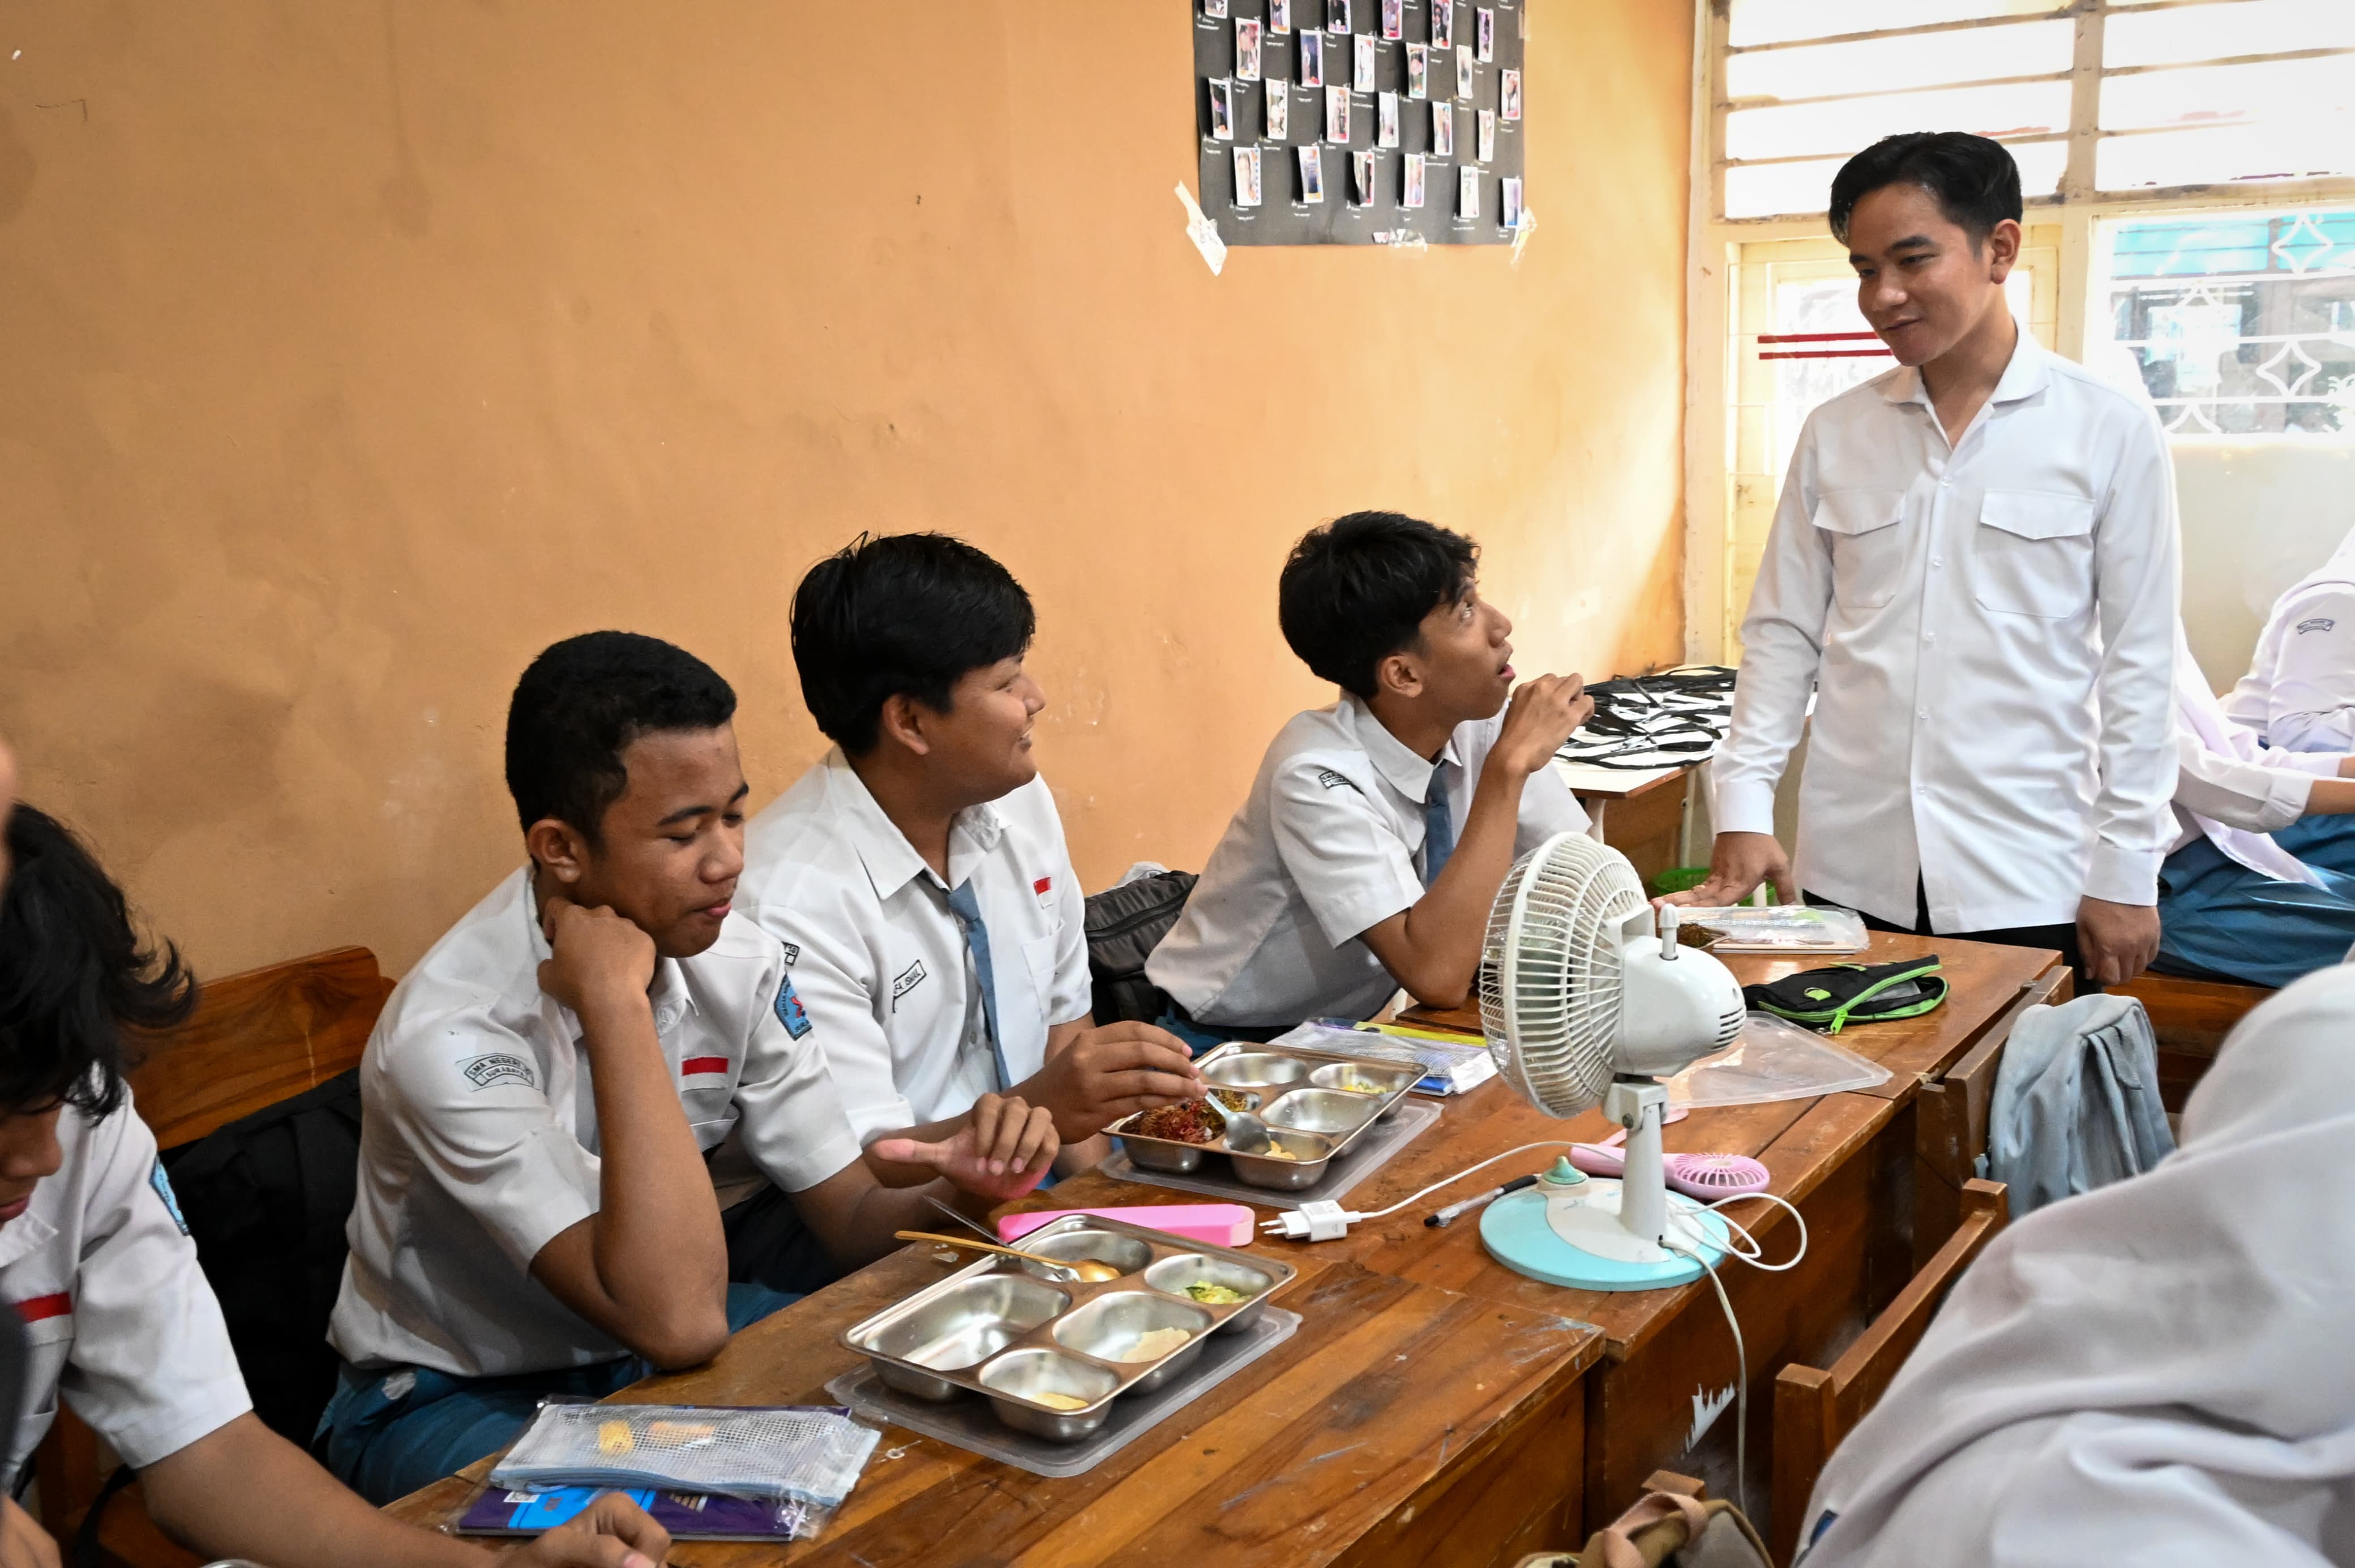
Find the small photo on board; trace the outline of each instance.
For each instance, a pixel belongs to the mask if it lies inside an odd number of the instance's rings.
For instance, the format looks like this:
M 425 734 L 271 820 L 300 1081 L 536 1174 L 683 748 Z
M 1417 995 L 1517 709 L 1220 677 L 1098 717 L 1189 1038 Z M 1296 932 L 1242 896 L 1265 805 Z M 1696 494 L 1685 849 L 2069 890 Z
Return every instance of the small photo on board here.
M 1236 147 L 1233 151 L 1234 173 L 1234 205 L 1238 207 L 1255 207 L 1262 204 L 1262 150 L 1256 146 Z
M 1352 31 L 1352 0 L 1325 0 L 1327 31 L 1336 34 L 1347 34 Z
M 1350 96 L 1348 89 L 1338 86 L 1329 86 L 1325 89 L 1326 100 L 1326 140 L 1337 144 L 1347 145 L 1350 139 Z
M 1522 211 L 1522 179 L 1516 176 L 1507 176 L 1501 180 L 1501 213 L 1502 226 L 1508 231 L 1518 230 L 1520 227 Z
M 1323 85 L 1324 35 L 1309 29 L 1299 36 L 1299 86 L 1313 88 Z
M 1372 206 L 1376 200 L 1377 158 L 1375 152 L 1369 150 L 1351 153 L 1354 200 L 1359 206 Z
M 1255 19 L 1237 19 L 1235 23 L 1235 79 L 1246 81 L 1260 80 L 1262 72 L 1262 23 Z
M 1377 146 L 1393 149 L 1401 144 L 1400 101 L 1397 93 L 1385 91 L 1377 94 Z
M 1209 93 L 1210 133 L 1213 138 L 1224 141 L 1234 140 L 1233 86 L 1229 79 L 1208 79 L 1206 83 Z
M 1410 208 L 1421 208 L 1425 203 L 1426 157 L 1419 154 L 1406 154 L 1404 161 L 1403 192 L 1401 206 Z
M 1483 164 L 1494 160 L 1497 120 L 1494 111 L 1483 110 L 1477 112 L 1477 160 Z
M 1229 14 L 1229 0 L 1203 0 L 1202 14 L 1206 18 L 1225 18 Z
M 1495 24 L 1495 11 L 1489 7 L 1476 7 L 1476 37 L 1478 59 L 1483 62 L 1489 62 L 1494 60 Z
M 1429 46 L 1435 50 L 1444 51 L 1454 48 L 1454 0 L 1432 0 L 1429 25 Z
M 1499 111 L 1502 120 L 1518 122 L 1521 117 L 1521 74 L 1519 70 L 1508 69 L 1500 73 Z
M 1453 104 L 1445 101 L 1435 101 L 1432 107 L 1432 126 L 1431 151 L 1433 157 L 1451 158 L 1455 155 L 1455 114 Z
M 1288 141 L 1290 90 L 1286 83 L 1271 79 L 1263 83 L 1264 107 L 1263 135 L 1266 140 L 1277 142 Z
M 1322 171 L 1321 148 L 1312 145 L 1297 149 L 1301 197 L 1304 203 L 1321 204 L 1325 198 Z
M 1354 85 L 1357 91 L 1368 92 L 1375 91 L 1377 83 L 1378 42 L 1369 33 L 1354 37 Z
M 1380 15 L 1381 37 L 1385 39 L 1394 40 L 1401 39 L 1403 34 L 1403 0 L 1380 0 Z
M 1481 172 L 1476 167 L 1467 165 L 1459 170 L 1458 218 L 1475 219 L 1479 216 Z
M 1476 76 L 1473 47 L 1469 45 L 1455 46 L 1456 65 L 1455 96 L 1459 101 L 1471 101 L 1475 96 L 1475 81 Z
M 1407 94 L 1410 99 L 1421 100 L 1428 97 L 1429 63 L 1429 50 L 1426 45 L 1410 43 L 1406 48 L 1407 68 Z
M 1292 16 L 1292 0 L 1268 0 L 1266 24 L 1268 32 L 1276 35 L 1289 35 L 1293 32 Z

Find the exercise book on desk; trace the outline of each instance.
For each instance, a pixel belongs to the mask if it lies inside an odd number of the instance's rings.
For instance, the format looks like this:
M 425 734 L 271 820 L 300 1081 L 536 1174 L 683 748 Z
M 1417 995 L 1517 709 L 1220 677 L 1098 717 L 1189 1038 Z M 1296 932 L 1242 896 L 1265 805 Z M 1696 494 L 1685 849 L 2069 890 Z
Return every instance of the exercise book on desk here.
M 806 1533 L 807 1509 L 793 1505 L 716 1495 L 677 1494 L 647 1488 L 620 1489 L 675 1539 L 728 1541 L 790 1541 Z M 585 1509 L 595 1498 L 616 1488 L 570 1487 L 535 1492 L 488 1488 L 467 1510 L 455 1528 L 460 1534 L 536 1535 L 563 1524 Z

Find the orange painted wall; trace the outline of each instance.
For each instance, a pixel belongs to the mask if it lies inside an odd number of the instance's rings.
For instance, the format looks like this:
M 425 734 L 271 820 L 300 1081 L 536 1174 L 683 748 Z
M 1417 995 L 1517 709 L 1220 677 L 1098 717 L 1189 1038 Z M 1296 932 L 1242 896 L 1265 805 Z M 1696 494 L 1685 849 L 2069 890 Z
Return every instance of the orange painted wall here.
M 678 640 L 734 680 L 756 800 L 781 789 L 820 749 L 792 677 L 783 607 L 801 570 L 860 529 L 950 528 L 1000 555 L 1039 603 L 1044 763 L 1090 887 L 1141 857 L 1198 866 L 1287 713 L 1328 699 L 1283 647 L 1272 617 L 1275 572 L 1293 537 L 1343 509 L 1395 505 L 1475 533 L 1529 669 L 1635 669 L 1678 656 L 1682 320 L 1690 7 L 1660 0 L 1539 0 L 1529 50 L 1529 202 L 1541 223 L 1518 269 L 1502 251 L 1239 250 L 1215 280 L 1186 241 L 1173 185 L 1196 175 L 1184 0 L 914 0 L 893 5 L 527 0 L 182 5 L 84 0 L 9 10 L 0 52 L 0 723 L 22 754 L 27 795 L 85 827 L 154 922 L 211 974 L 350 941 L 375 946 L 396 974 L 520 855 L 498 767 L 504 698 L 530 654 L 561 635 L 614 624 Z

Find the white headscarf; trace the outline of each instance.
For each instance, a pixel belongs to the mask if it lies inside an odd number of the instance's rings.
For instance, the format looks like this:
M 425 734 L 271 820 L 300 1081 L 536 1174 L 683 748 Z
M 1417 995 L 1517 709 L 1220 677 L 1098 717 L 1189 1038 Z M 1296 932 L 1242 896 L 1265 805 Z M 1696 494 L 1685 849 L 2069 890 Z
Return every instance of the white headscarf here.
M 2355 970 L 2343 967 L 2309 976 L 2251 1014 L 2232 1034 L 2184 1113 L 2182 1147 L 2152 1172 L 2043 1209 L 2008 1230 L 1965 1275 L 1898 1381 L 1828 1464 L 1802 1524 L 1804 1540 L 1826 1509 L 1838 1515 L 1806 1559 L 1806 1568 L 2158 1565 L 2355 1563 Z

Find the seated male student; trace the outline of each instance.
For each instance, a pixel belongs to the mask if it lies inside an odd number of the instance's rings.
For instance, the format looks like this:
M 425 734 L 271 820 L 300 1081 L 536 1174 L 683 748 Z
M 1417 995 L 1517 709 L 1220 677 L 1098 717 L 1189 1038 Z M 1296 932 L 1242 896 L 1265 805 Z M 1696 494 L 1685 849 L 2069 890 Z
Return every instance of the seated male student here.
M 2313 757 L 2355 752 L 2355 531 L 2350 531 L 2326 563 L 2282 594 L 2273 606 L 2256 645 L 2250 668 L 2222 702 L 2234 723 L 2257 736 L 2280 765 L 2306 768 Z M 2355 877 L 2355 817 L 2309 816 L 2277 831 L 2280 847 L 2309 866 Z
M 123 1079 L 125 1029 L 167 1026 L 186 1017 L 196 988 L 175 952 L 144 945 L 119 891 L 88 851 L 55 820 L 27 805 L 8 813 L 6 752 L 0 748 L 0 818 L 5 821 L 0 893 L 0 1301 L 26 1320 L 30 1355 L 25 1383 L 29 1414 L 0 1417 L 8 1480 L 15 1481 L 53 1422 L 60 1395 L 137 1474 L 149 1513 L 170 1537 L 204 1556 L 249 1558 L 285 1568 L 519 1564 L 651 1568 L 668 1552 L 668 1535 L 619 1493 L 602 1496 L 587 1512 L 508 1557 L 386 1518 L 255 1416 L 223 1320 L 158 1161 L 155 1144 Z M 0 1500 L 0 1568 L 59 1568 L 58 1546 L 15 1500 Z
M 741 863 L 743 779 L 731 727 L 734 692 L 699 659 L 655 638 L 602 631 L 553 645 L 524 672 L 508 711 L 506 768 L 530 859 L 433 946 L 389 997 L 361 1064 L 365 1121 L 349 1258 L 329 1336 L 346 1365 L 317 1439 L 334 1471 L 378 1501 L 400 1495 L 502 1445 L 548 1394 L 607 1394 L 646 1373 L 707 1361 L 731 1332 L 830 1274 L 891 1250 L 893 1231 L 925 1213 L 911 1187 L 943 1173 L 958 1187 L 992 1200 L 1025 1191 L 1044 1175 L 1058 1147 L 1049 1115 L 992 1094 L 932 1141 L 885 1138 L 862 1153 L 807 1029 L 777 941 L 730 909 Z M 817 1269 L 809 1232 L 831 1257 Z
M 1032 754 L 1032 728 L 1045 699 L 1023 665 L 1036 625 L 1030 599 L 1005 567 L 968 543 L 937 533 L 865 538 L 811 569 L 794 593 L 791 639 L 805 702 L 834 748 L 751 823 L 737 905 L 783 941 L 794 986 L 860 1137 L 916 1123 L 915 1136 L 932 1136 L 992 1090 L 1014 1093 L 1054 1115 L 1066 1173 L 1093 1164 L 1108 1150 L 1100 1130 L 1123 1116 L 1201 1093 L 1188 1048 L 1158 1029 L 1137 1023 L 1093 1024 L 1081 890 L 1053 799 Z
M 1279 580 L 1279 621 L 1287 644 L 1314 673 L 1343 688 L 1335 705 L 1295 716 L 1269 746 L 1250 793 L 1209 861 L 1178 923 L 1148 959 L 1146 976 L 1172 998 L 1170 1027 L 1199 1047 L 1230 1038 L 1263 1038 L 1310 1017 L 1369 1017 L 1401 986 L 1424 1004 L 1455 1006 L 1473 986 L 1490 906 L 1514 859 L 1556 833 L 1586 830 L 1588 818 L 1550 765 L 1554 753 L 1593 709 L 1578 676 L 1540 676 L 1514 690 L 1509 621 L 1476 592 L 1477 546 L 1462 535 L 1392 512 L 1355 512 L 1309 532 L 1294 549 Z

